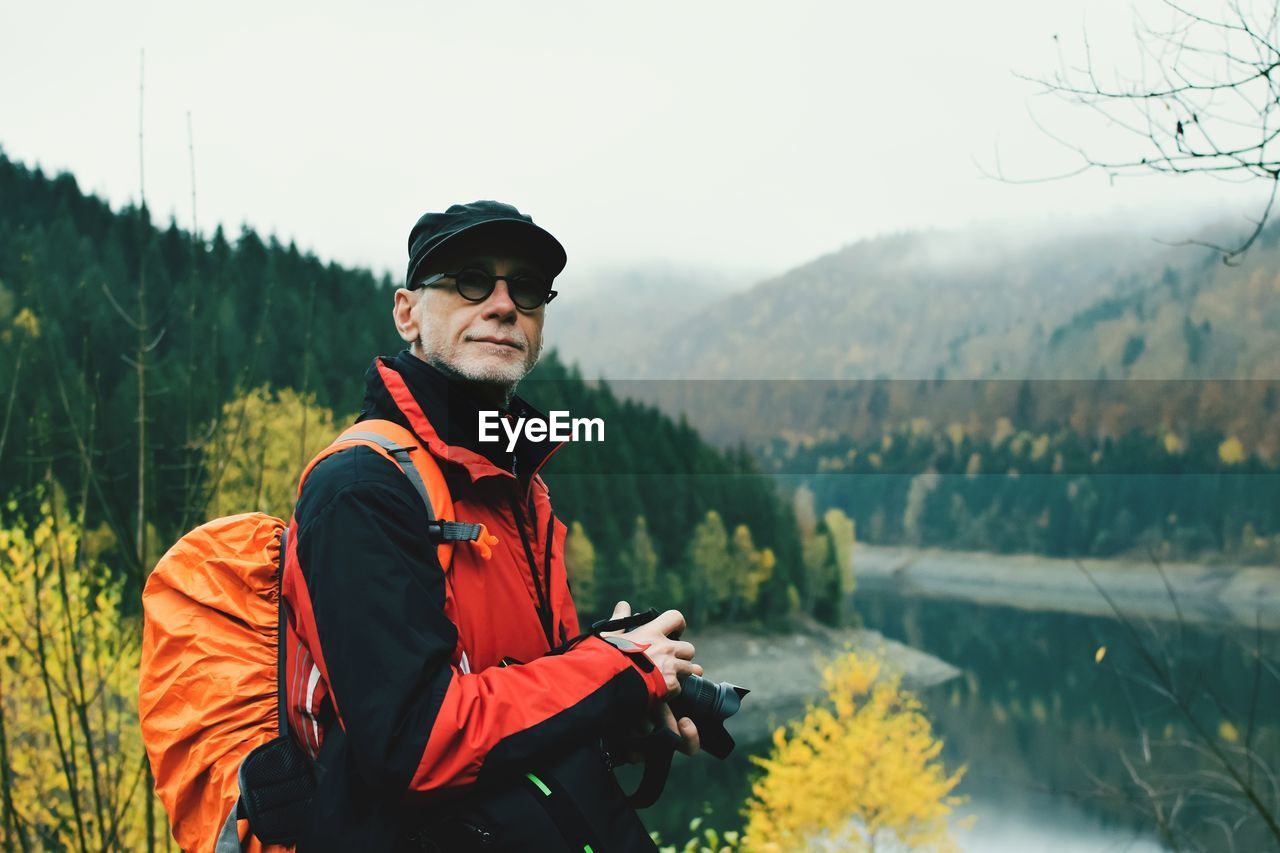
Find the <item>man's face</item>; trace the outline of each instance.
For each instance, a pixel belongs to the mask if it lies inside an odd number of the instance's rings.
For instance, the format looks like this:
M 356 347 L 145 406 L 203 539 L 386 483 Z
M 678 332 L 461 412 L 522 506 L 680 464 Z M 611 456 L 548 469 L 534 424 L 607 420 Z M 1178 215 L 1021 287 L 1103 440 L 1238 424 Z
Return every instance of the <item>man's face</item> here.
M 414 354 L 445 372 L 470 381 L 498 387 L 509 393 L 536 363 L 541 349 L 545 304 L 533 310 L 520 309 L 509 296 L 507 279 L 498 279 L 490 296 L 478 303 L 468 301 L 459 294 L 452 278 L 446 278 L 430 286 L 411 291 L 402 289 L 397 292 L 394 312 L 398 331 L 411 346 Z M 455 272 L 465 268 L 479 268 L 494 276 L 515 275 L 526 272 L 542 272 L 537 265 L 519 256 L 471 253 L 433 263 L 432 272 Z

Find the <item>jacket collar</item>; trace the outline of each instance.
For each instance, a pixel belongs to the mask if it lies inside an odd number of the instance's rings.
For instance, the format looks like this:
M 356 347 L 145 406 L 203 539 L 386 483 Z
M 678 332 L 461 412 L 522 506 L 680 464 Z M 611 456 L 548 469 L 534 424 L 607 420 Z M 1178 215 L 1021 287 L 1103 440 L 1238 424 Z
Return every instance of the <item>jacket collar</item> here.
M 495 408 L 477 399 L 464 382 L 446 376 L 433 366 L 404 350 L 396 356 L 375 358 L 366 374 L 366 396 L 358 420 L 377 418 L 392 420 L 410 429 L 437 458 L 451 462 L 466 470 L 473 481 L 488 476 L 504 476 L 517 479 L 522 488 L 527 489 L 542 466 L 565 443 L 529 441 L 521 431 L 514 452 L 508 452 L 506 434 L 500 431 L 501 441 L 482 443 L 479 439 L 479 412 Z M 545 417 L 520 397 L 514 395 L 501 416 L 512 418 Z

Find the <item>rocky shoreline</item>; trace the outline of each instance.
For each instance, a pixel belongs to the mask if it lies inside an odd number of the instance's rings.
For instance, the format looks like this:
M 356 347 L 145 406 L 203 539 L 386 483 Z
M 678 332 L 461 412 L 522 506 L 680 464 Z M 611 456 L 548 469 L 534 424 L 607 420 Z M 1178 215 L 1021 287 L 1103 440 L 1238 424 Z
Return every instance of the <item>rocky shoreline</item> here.
M 1049 558 L 1036 555 L 1010 555 L 930 549 L 859 545 L 854 554 L 855 575 L 860 588 L 894 589 L 904 595 L 943 598 L 1027 609 L 1110 616 L 1114 610 L 1099 590 L 1100 586 L 1126 616 L 1164 620 L 1182 619 L 1196 624 L 1230 624 L 1267 630 L 1280 629 L 1280 569 L 1273 567 L 1214 565 L 1179 562 L 1158 564 L 1140 559 L 1078 560 Z
M 847 649 L 880 657 L 886 672 L 900 677 L 904 686 L 916 692 L 959 676 L 958 668 L 930 655 L 884 637 L 874 630 L 835 629 L 809 622 L 786 634 L 766 634 L 726 628 L 712 628 L 686 636 L 697 648 L 696 660 L 703 665 L 707 677 L 718 682 L 724 680 L 751 690 L 740 711 L 726 726 L 740 745 L 768 740 L 775 728 L 803 713 L 806 705 L 822 697 L 821 666 Z

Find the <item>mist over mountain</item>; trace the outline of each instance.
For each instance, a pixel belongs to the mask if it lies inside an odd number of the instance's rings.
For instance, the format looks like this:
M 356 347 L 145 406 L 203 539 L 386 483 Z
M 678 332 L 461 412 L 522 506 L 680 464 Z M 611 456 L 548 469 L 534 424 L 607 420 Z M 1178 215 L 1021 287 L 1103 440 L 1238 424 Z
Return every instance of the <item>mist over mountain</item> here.
M 1277 229 L 1270 230 L 1238 267 L 1226 267 L 1212 249 L 1163 246 L 1136 226 L 1132 230 L 1001 233 L 990 228 L 906 233 L 860 241 L 741 291 L 713 299 L 714 288 L 688 288 L 704 306 L 681 319 L 659 293 L 661 276 L 645 281 L 649 297 L 633 292 L 630 305 L 597 303 L 596 339 L 615 339 L 627 358 L 600 357 L 603 347 L 564 348 L 591 374 L 602 370 L 610 378 L 796 379 L 1109 378 L 1259 378 L 1280 372 L 1280 308 L 1274 307 Z M 671 280 L 670 292 L 683 286 Z
M 588 376 L 631 376 L 637 359 L 646 357 L 654 344 L 678 325 L 704 308 L 750 286 L 755 280 L 747 274 L 705 269 L 691 269 L 657 264 L 649 266 L 595 270 L 579 275 L 572 273 L 555 283 L 561 297 L 547 309 L 546 340 L 568 361 L 580 363 Z

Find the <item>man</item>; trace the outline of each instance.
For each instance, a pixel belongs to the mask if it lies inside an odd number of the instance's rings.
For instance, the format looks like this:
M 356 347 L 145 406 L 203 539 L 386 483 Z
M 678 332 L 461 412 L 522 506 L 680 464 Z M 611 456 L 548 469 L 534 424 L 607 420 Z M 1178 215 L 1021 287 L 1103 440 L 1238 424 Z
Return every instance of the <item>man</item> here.
M 674 721 L 663 700 L 679 691 L 679 678 L 700 672 L 691 644 L 672 639 L 685 625 L 675 610 L 619 636 L 591 637 L 562 650 L 581 631 L 563 567 L 565 527 L 554 515 L 539 469 L 559 446 L 520 439 L 509 454 L 505 442 L 479 442 L 479 412 L 497 409 L 511 417 L 541 416 L 513 392 L 538 359 L 552 282 L 565 266 L 565 252 L 555 238 L 509 204 L 481 201 L 422 216 L 410 233 L 406 287 L 397 290 L 392 313 L 395 327 L 410 349 L 371 366 L 360 420 L 386 419 L 407 427 L 442 467 L 459 521 L 482 523 L 498 540 L 490 557 L 460 543 L 444 568 L 426 534 L 427 510 L 405 473 L 369 447 L 357 446 L 324 459 L 307 477 L 295 511 L 293 544 L 282 583 L 290 609 L 288 677 L 290 723 L 320 767 L 312 821 L 298 851 L 444 849 L 513 839 L 500 824 L 535 798 L 523 774 L 657 714 L 679 734 L 686 752 L 697 751 L 698 733 L 689 719 Z M 540 836 L 521 841 L 549 851 L 565 845 L 553 830 L 564 815 L 523 816 Z M 630 614 L 621 601 L 614 616 Z

